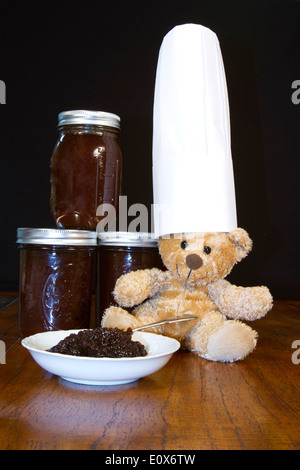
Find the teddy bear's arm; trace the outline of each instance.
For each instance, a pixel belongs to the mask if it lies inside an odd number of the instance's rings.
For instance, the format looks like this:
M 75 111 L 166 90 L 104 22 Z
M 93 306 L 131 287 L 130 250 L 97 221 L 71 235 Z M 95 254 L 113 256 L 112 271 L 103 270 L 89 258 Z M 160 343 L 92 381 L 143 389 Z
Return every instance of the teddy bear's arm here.
M 152 269 L 140 270 L 131 272 L 120 277 L 117 282 L 114 291 L 114 297 L 119 306 L 127 308 L 133 307 L 143 302 L 147 299 L 165 290 L 168 286 L 168 281 L 170 277 L 170 273 L 159 270 L 159 269 L 154 268 Z
M 268 288 L 264 286 L 256 287 L 239 287 L 231 284 L 227 281 L 223 279 L 209 285 L 208 288 L 209 295 L 216 305 L 221 313 L 232 319 L 241 319 L 251 321 L 259 319 L 265 316 L 272 308 L 273 300 Z

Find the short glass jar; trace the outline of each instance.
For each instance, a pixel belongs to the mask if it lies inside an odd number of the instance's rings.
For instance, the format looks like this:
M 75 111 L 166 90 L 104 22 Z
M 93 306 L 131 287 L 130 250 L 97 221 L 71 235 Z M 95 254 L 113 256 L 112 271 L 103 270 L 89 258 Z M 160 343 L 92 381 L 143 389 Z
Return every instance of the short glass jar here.
M 122 177 L 123 157 L 119 143 L 120 119 L 117 115 L 109 113 L 88 111 L 68 111 L 60 114 L 58 120 L 58 127 L 59 137 L 53 152 L 51 162 L 51 191 L 50 202 L 51 212 L 57 228 L 95 230 L 101 219 L 97 214 L 99 207 L 105 204 L 111 204 L 118 214 L 118 208 Z
M 46 331 L 78 329 L 90 328 L 91 304 L 93 290 L 94 268 L 97 240 L 96 233 L 82 230 L 78 231 L 38 229 L 19 229 L 17 239 L 20 256 L 19 303 L 19 327 L 22 338 L 38 333 Z
M 164 266 L 159 252 L 158 241 L 153 234 L 146 233 L 108 232 L 98 233 L 97 279 L 97 286 L 96 291 L 97 303 L 97 325 L 100 326 L 103 314 L 107 308 L 116 304 L 113 293 L 117 280 L 123 275 L 133 271 L 156 268 L 166 270 Z

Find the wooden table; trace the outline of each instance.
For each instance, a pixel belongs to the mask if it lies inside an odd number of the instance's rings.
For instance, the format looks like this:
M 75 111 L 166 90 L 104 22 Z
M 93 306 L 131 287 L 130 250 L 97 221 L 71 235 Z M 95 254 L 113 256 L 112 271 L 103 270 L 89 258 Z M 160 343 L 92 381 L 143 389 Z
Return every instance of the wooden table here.
M 6 365 L 0 365 L 0 448 L 16 450 L 38 449 L 45 450 L 121 450 L 137 451 L 142 450 L 170 451 L 177 456 L 183 450 L 220 449 L 300 449 L 300 363 L 300 346 L 296 349 L 291 348 L 294 341 L 300 340 L 300 302 L 276 302 L 273 311 L 264 319 L 251 325 L 259 332 L 259 343 L 254 353 L 242 362 L 227 364 L 209 362 L 189 352 L 180 351 L 174 355 L 169 364 L 159 372 L 132 384 L 114 387 L 90 387 L 70 384 L 43 371 L 20 344 L 17 322 L 18 301 L 0 311 L 0 338 L 6 345 Z

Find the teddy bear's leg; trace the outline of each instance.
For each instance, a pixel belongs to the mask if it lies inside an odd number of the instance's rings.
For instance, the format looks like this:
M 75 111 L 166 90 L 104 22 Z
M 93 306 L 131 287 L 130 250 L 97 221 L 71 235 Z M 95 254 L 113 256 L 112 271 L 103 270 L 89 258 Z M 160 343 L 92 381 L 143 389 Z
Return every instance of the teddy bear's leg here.
M 133 315 L 129 313 L 125 310 L 119 307 L 109 307 L 105 312 L 102 319 L 101 326 L 104 328 L 117 328 L 122 329 L 135 328 L 143 325 L 143 323 L 137 318 Z
M 241 322 L 229 320 L 225 322 L 223 326 L 210 337 L 207 344 L 207 353 L 214 361 L 233 362 L 244 359 L 248 355 L 255 349 L 257 341 L 257 333 L 253 329 Z
M 188 348 L 202 357 L 212 361 L 227 362 L 234 362 L 243 359 L 254 350 L 257 342 L 257 333 L 248 326 L 238 321 L 232 320 L 223 320 L 222 316 L 217 313 L 211 315 L 190 333 Z

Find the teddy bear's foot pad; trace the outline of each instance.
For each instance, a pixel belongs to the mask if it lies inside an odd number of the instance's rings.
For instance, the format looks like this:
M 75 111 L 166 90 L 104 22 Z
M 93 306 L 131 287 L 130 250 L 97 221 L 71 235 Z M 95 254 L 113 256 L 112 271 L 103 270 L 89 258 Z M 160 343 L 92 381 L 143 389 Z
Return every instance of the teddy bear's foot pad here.
M 234 362 L 243 359 L 255 349 L 257 341 L 257 333 L 245 324 L 237 321 L 228 321 L 210 337 L 207 344 L 207 358 L 213 361 L 228 362 Z

